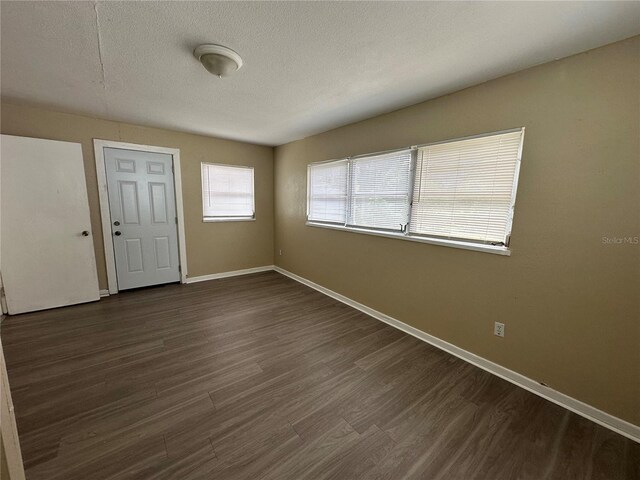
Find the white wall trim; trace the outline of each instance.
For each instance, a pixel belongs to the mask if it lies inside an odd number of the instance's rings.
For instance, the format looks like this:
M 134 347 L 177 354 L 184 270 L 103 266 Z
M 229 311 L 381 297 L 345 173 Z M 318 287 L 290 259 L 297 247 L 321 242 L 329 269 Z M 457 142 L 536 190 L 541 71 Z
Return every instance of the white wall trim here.
M 224 272 L 206 275 L 187 278 L 185 283 L 189 284 L 194 283 L 224 278 L 238 276 L 268 271 L 272 271 L 276 269 L 276 267 L 272 265 L 256 267 L 253 268 Z
M 109 294 L 114 294 L 118 293 L 115 258 L 111 234 L 111 223 L 104 156 L 104 148 L 116 148 L 156 153 L 162 153 L 172 155 L 175 196 L 176 202 L 176 214 L 178 218 L 178 244 L 181 272 L 181 283 L 187 283 L 187 264 L 183 198 L 182 191 L 180 155 L 180 149 L 135 144 L 106 140 L 94 139 L 94 151 L 96 166 L 103 238 Z
M 465 350 L 429 334 L 387 315 L 322 286 L 279 267 L 275 265 L 274 270 L 282 274 L 373 317 L 455 356 L 484 370 L 508 381 L 590 420 L 630 439 L 640 443 L 640 427 L 605 412 L 553 389 L 543 385 L 536 381 Z
M 4 318 L 5 314 L 9 313 L 8 312 L 8 308 L 7 307 L 5 294 L 2 281 L 2 275 L 0 271 L 0 313 L 3 315 L 0 317 L 0 321 L 1 323 L 1 318 Z
M 102 297 L 108 297 L 110 294 L 108 289 L 102 289 L 100 290 L 99 291 L 99 296 Z
M 20 443 L 16 423 L 14 406 L 12 401 L 9 381 L 3 351 L 2 344 L 0 341 L 0 417 L 2 420 L 0 427 L 0 434 L 4 448 L 9 476 L 12 480 L 24 480 L 25 476 Z

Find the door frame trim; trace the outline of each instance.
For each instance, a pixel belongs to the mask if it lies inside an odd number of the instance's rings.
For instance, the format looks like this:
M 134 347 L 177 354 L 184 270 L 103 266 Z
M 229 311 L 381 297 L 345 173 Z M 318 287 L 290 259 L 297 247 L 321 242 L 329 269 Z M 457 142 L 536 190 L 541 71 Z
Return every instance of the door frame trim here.
M 111 230 L 111 218 L 107 186 L 107 179 L 104 155 L 104 148 L 114 148 L 155 153 L 168 154 L 172 156 L 173 172 L 176 207 L 176 213 L 178 220 L 178 242 L 180 273 L 180 283 L 186 283 L 187 277 L 187 265 L 186 244 L 182 187 L 180 161 L 180 149 L 145 145 L 98 139 L 93 139 L 95 156 L 102 229 L 109 294 L 114 294 L 118 293 L 115 258 Z

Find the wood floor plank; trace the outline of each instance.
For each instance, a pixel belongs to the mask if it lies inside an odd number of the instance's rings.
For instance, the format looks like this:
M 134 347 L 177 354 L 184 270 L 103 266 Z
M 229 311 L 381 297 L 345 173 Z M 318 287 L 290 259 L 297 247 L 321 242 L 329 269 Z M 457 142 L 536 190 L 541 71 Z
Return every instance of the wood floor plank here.
M 299 480 L 304 479 L 490 479 L 611 479 L 640 480 L 640 445 L 612 432 L 273 271 L 188 285 L 169 285 L 126 292 L 93 303 L 9 317 L 2 322 L 2 336 L 28 480 L 147 479 Z
M 215 474 L 218 467 L 218 460 L 213 449 L 209 443 L 205 441 L 200 448 L 195 448 L 186 454 L 173 457 L 170 456 L 166 459 L 139 470 L 136 474 L 136 478 L 143 478 L 151 480 L 198 480 L 215 478 Z

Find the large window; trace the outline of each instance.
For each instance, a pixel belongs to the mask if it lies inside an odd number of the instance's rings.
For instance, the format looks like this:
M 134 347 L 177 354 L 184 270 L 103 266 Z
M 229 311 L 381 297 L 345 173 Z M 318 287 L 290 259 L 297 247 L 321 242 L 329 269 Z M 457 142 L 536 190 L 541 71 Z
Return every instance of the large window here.
M 421 241 L 508 254 L 524 129 L 507 131 L 408 148 L 392 152 L 380 153 L 308 165 L 308 224 L 331 227 Z
M 251 220 L 255 218 L 254 197 L 254 168 L 203 163 L 201 165 L 202 181 L 203 221 L 220 221 Z

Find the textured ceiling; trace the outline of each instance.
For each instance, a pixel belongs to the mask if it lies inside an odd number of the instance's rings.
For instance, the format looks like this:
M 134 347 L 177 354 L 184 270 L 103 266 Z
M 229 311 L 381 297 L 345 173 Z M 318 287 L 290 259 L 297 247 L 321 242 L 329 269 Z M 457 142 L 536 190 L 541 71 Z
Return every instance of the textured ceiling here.
M 276 145 L 451 92 L 528 67 L 610 43 L 640 33 L 640 2 L 411 2 L 1 2 L 1 93 L 5 98 L 111 119 L 271 145 Z M 221 80 L 207 73 L 190 53 L 199 43 L 221 43 L 241 53 L 246 65 L 232 77 Z

